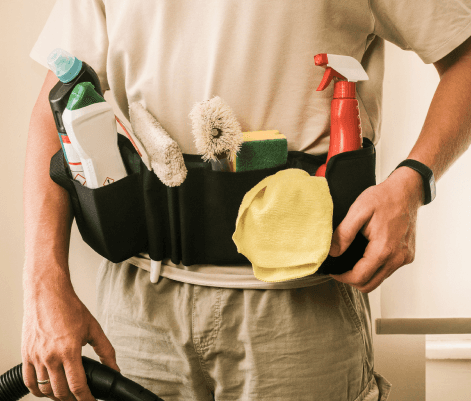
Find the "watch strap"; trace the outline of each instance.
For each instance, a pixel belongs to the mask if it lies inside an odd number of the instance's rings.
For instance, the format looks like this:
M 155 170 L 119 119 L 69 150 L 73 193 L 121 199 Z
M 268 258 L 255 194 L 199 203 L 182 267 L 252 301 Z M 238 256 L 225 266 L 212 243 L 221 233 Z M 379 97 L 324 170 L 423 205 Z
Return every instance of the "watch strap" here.
M 418 161 L 411 159 L 404 159 L 395 169 L 395 170 L 400 167 L 405 166 L 409 167 L 421 174 L 423 181 L 425 197 L 424 204 L 425 205 L 429 203 L 434 199 L 436 195 L 436 191 L 434 175 L 432 170 L 424 164 Z

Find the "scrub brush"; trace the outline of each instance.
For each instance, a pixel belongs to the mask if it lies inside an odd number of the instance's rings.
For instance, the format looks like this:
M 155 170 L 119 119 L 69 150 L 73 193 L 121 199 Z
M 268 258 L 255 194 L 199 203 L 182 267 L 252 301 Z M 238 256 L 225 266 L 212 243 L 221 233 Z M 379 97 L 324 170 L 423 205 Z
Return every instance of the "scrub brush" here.
M 129 106 L 130 114 L 130 121 L 134 133 L 144 147 L 150 159 L 150 163 L 154 172 L 161 181 L 166 185 L 170 187 L 178 186 L 182 184 L 186 178 L 187 172 L 182 152 L 178 145 L 169 135 L 157 120 L 138 102 L 134 102 Z
M 178 145 L 169 135 L 157 120 L 138 102 L 133 102 L 129 108 L 131 125 L 134 133 L 145 149 L 149 157 L 151 166 L 154 172 L 164 185 L 171 187 L 182 185 L 187 175 L 187 169 L 185 165 L 182 152 Z M 157 283 L 160 276 L 162 261 L 151 260 L 150 279 L 151 283 Z
M 231 164 L 235 159 L 235 155 L 239 151 L 243 141 L 243 137 L 240 125 L 233 111 L 218 95 L 212 98 L 195 104 L 189 115 L 192 121 L 192 129 L 197 151 L 202 157 L 204 161 L 210 160 L 212 165 L 212 170 L 231 171 Z

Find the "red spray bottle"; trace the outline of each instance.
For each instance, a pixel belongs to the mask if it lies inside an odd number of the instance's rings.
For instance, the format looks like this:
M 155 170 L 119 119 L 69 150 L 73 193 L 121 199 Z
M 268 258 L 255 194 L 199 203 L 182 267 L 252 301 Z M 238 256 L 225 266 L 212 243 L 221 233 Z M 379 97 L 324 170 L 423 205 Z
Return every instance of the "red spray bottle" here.
M 354 57 L 321 53 L 314 56 L 315 65 L 327 68 L 317 91 L 325 90 L 335 77 L 333 101 L 331 103 L 331 119 L 330 142 L 326 163 L 320 166 L 316 172 L 315 176 L 325 177 L 326 166 L 330 158 L 339 153 L 356 150 L 362 148 L 362 135 L 358 102 L 356 98 L 356 82 L 362 80 L 368 80 L 369 78 L 360 63 Z

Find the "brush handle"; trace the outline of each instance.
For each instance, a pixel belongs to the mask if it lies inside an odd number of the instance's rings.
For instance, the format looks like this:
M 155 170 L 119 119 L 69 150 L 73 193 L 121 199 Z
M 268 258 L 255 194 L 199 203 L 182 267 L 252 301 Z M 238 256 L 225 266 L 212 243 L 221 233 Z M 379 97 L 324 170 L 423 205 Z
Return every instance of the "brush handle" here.
M 212 170 L 217 171 L 219 171 L 232 172 L 231 167 L 231 165 L 228 159 L 228 157 L 223 157 L 219 160 L 220 155 L 217 155 L 218 161 L 210 160 L 212 168 Z

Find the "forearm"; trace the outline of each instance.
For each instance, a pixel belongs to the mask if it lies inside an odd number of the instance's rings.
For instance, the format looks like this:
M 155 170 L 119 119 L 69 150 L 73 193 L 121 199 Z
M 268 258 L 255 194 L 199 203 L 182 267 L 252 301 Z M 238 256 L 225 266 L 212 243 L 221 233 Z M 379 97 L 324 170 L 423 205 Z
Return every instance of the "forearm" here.
M 441 78 L 434 95 L 419 137 L 407 158 L 416 160 L 423 163 L 432 169 L 437 182 L 454 162 L 469 148 L 471 141 L 471 59 L 465 48 L 458 58 L 453 60 L 441 73 Z M 423 183 L 420 174 L 407 167 L 400 167 L 395 174 L 401 174 L 407 180 L 407 184 L 415 193 L 419 192 L 423 203 Z
M 24 212 L 25 244 L 25 264 L 24 278 L 25 284 L 35 285 L 48 282 L 47 277 L 54 275 L 70 280 L 68 265 L 68 260 L 71 226 L 73 218 L 72 211 L 67 191 L 52 181 L 49 176 L 49 164 L 51 158 L 61 147 L 54 121 L 47 100 L 42 94 L 38 100 L 33 110 L 30 123 L 26 153 L 26 159 L 24 177 Z M 43 86 L 43 92 L 48 92 Z
M 471 142 L 471 63 L 463 61 L 452 66 L 443 74 L 432 101 L 423 127 L 419 137 L 408 157 L 419 161 L 431 168 L 437 182 L 448 169 L 468 148 Z

